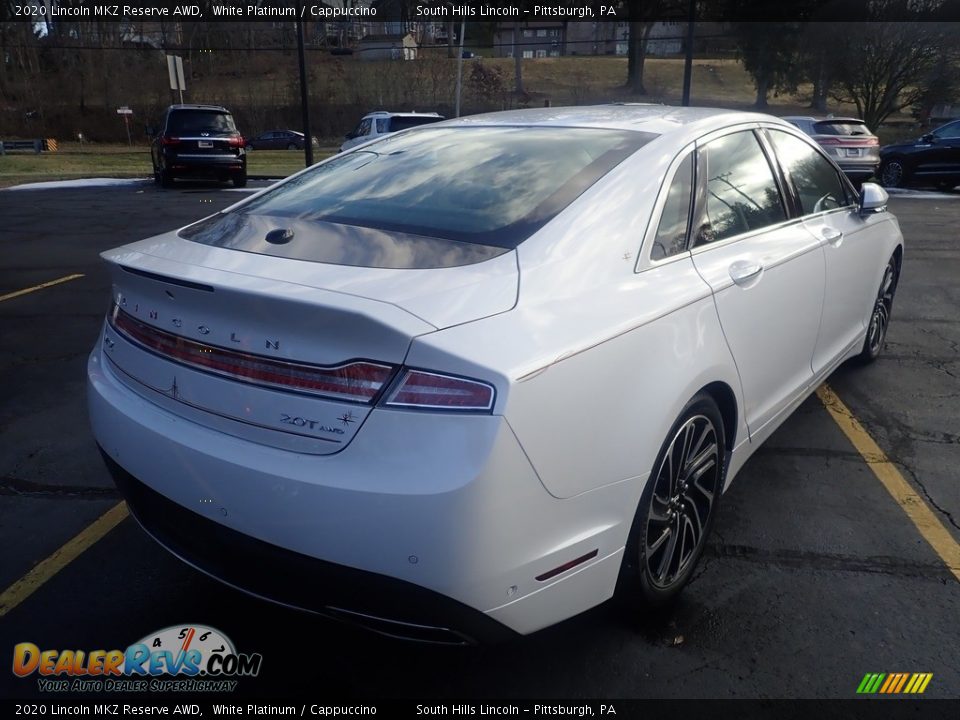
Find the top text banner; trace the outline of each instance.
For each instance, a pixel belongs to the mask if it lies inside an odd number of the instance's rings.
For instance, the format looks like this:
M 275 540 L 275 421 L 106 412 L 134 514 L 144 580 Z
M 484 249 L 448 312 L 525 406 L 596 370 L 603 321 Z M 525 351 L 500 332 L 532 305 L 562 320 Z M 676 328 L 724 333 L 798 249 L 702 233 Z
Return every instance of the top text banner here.
M 501 21 L 533 24 L 554 21 L 577 22 L 688 21 L 692 9 L 696 21 L 848 21 L 852 22 L 901 20 L 914 21 L 960 22 L 960 0 L 932 0 L 928 2 L 893 0 L 883 3 L 871 3 L 864 0 L 809 0 L 787 3 L 780 0 L 725 0 L 661 2 L 654 0 L 433 0 L 402 0 L 379 7 L 370 0 L 185 0 L 129 0 L 115 4 L 88 0 L 11 0 L 0 4 L 0 20 L 51 24 L 60 21 L 164 21 L 173 22 L 196 21 L 378 21 L 382 22 L 455 21 Z

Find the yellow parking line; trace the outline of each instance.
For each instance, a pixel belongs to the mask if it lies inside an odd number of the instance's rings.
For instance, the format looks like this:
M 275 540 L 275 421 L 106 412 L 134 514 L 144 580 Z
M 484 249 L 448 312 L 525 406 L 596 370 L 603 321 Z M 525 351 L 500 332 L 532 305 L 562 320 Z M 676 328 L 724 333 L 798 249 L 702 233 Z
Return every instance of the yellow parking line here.
M 11 299 L 46 288 L 59 284 L 84 277 L 84 274 L 72 274 L 31 287 L 0 296 L 0 302 Z
M 852 413 L 827 384 L 822 384 L 817 391 L 817 395 L 833 419 L 857 450 L 897 504 L 901 507 L 926 541 L 941 558 L 952 573 L 960 582 L 960 544 L 954 538 L 927 504 L 913 489 Z
M 120 502 L 102 515 L 52 554 L 11 585 L 0 594 L 0 617 L 2 617 L 25 600 L 56 574 L 86 550 L 101 539 L 129 515 L 126 502 Z

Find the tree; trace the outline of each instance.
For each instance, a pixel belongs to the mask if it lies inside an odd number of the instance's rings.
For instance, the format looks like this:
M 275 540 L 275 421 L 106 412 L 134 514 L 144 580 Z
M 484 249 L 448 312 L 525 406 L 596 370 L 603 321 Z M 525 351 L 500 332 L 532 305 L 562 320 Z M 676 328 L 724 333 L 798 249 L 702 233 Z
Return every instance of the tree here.
M 526 94 L 523 86 L 522 73 L 522 51 L 519 46 L 518 40 L 520 37 L 520 21 L 514 21 L 512 31 L 512 52 L 514 60 L 515 80 L 515 92 L 518 96 L 522 96 Z
M 836 69 L 831 58 L 831 51 L 836 43 L 847 42 L 843 36 L 844 28 L 835 22 L 811 22 L 804 25 L 800 44 L 799 59 L 804 79 L 813 85 L 809 108 L 826 113 L 828 97 L 836 75 Z
M 687 4 L 684 0 L 622 0 L 622 8 L 629 12 L 628 59 L 627 81 L 625 85 L 632 93 L 644 95 L 647 93 L 644 83 L 644 68 L 649 38 L 655 24 L 660 21 L 684 18 Z
M 924 22 L 899 22 L 880 20 L 849 27 L 845 44 L 835 46 L 831 52 L 831 60 L 836 70 L 836 81 L 831 94 L 837 101 L 854 103 L 859 115 L 871 128 L 875 128 L 892 114 L 923 100 L 932 91 L 944 91 L 936 69 L 946 63 L 951 63 L 957 57 L 958 41 L 958 27 L 952 23 Z M 901 3 L 879 0 L 880 10 L 890 11 Z
M 768 108 L 768 96 L 771 91 L 794 91 L 802 76 L 799 54 L 801 31 L 801 24 L 797 22 L 736 22 L 734 26 L 739 57 L 745 69 L 752 77 L 756 89 L 755 108 L 762 109 Z

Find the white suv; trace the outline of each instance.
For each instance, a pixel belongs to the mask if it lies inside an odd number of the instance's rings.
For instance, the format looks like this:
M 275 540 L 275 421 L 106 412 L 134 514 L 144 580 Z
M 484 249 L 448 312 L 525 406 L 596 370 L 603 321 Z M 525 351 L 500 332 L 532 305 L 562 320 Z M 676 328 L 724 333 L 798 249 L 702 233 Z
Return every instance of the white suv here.
M 367 114 L 353 131 L 345 136 L 346 140 L 340 147 L 341 152 L 384 135 L 418 126 L 441 121 L 446 119 L 437 113 L 397 112 L 378 111 Z

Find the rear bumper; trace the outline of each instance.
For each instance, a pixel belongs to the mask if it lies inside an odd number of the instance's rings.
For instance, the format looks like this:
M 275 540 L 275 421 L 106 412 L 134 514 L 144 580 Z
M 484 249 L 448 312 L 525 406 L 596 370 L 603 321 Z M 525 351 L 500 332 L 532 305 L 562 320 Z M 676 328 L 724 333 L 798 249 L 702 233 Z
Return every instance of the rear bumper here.
M 838 165 L 848 177 L 858 179 L 866 179 L 875 175 L 879 165 L 879 161 L 871 161 L 869 162 L 839 162 Z
M 184 154 L 166 157 L 165 162 L 167 170 L 177 175 L 212 175 L 220 173 L 236 173 L 246 171 L 246 158 L 242 156 L 227 155 L 206 155 L 198 153 L 196 154 Z
M 639 489 L 636 482 L 616 483 L 567 500 L 557 500 L 544 489 L 506 422 L 499 416 L 475 416 L 374 410 L 348 448 L 331 455 L 308 455 L 259 444 L 200 425 L 160 407 L 121 382 L 98 344 L 88 362 L 88 403 L 93 433 L 135 515 L 151 535 L 186 562 L 233 586 L 269 600 L 371 626 L 385 634 L 444 642 L 436 637 L 480 641 L 533 632 L 597 605 L 612 596 Z M 537 577 L 596 550 L 595 557 L 544 582 Z
M 518 634 L 479 611 L 444 596 L 408 582 L 320 560 L 261 541 L 211 521 L 171 501 L 135 478 L 101 450 L 104 460 L 133 515 L 144 530 L 171 553 L 197 569 L 239 590 L 277 603 L 360 625 L 386 635 L 432 643 L 459 644 L 504 641 Z

